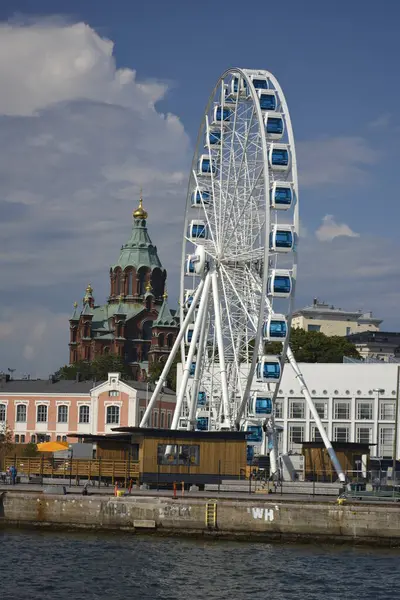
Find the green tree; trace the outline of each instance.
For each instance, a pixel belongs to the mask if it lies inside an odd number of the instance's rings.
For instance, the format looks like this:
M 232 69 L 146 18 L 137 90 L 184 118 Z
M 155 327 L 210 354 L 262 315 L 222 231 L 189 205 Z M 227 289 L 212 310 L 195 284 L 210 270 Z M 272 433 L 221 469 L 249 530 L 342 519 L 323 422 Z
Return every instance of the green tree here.
M 74 380 L 78 379 L 82 381 L 94 380 L 98 381 L 106 379 L 109 372 L 120 372 L 123 378 L 131 378 L 131 372 L 127 366 L 121 358 L 113 355 L 106 355 L 97 357 L 92 362 L 84 361 L 80 361 L 72 365 L 66 365 L 60 368 L 54 375 L 55 379 L 70 380 Z
M 13 433 L 7 423 L 4 423 L 0 428 L 0 452 L 5 455 L 13 450 L 14 446 L 13 437 Z
M 360 356 L 355 346 L 345 338 L 340 336 L 327 336 L 321 332 L 311 331 L 310 332 L 300 329 L 291 329 L 290 345 L 297 362 L 320 363 L 339 363 L 343 362 L 343 357 L 346 356 L 359 359 Z M 265 353 L 279 354 L 282 348 L 281 344 L 276 342 L 270 342 L 265 345 Z
M 164 362 L 152 362 L 149 368 L 149 374 L 148 378 L 149 382 L 155 384 L 160 377 L 165 364 Z M 176 391 L 177 365 L 179 361 L 179 357 L 175 357 L 168 374 L 166 379 L 166 383 L 167 387 L 175 391 Z
M 34 457 L 38 455 L 38 451 L 36 443 L 30 442 L 23 448 L 22 452 L 22 456 L 27 457 Z

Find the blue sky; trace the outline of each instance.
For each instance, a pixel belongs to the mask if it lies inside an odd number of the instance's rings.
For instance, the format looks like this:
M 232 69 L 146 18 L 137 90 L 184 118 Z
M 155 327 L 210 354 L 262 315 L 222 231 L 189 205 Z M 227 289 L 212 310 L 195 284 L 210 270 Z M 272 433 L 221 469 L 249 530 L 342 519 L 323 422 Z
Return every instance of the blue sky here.
M 3 141 L 0 159 L 0 211 L 7 226 L 0 232 L 0 258 L 2 262 L 0 324 L 0 368 L 15 366 L 18 371 L 45 374 L 68 360 L 68 317 L 73 301 L 80 299 L 89 280 L 94 286 L 96 299 L 103 303 L 108 291 L 108 267 L 115 262 L 120 246 L 129 236 L 131 210 L 136 204 L 139 187 L 143 184 L 151 234 L 168 272 L 172 302 L 175 295 L 179 258 L 179 242 L 187 176 L 197 131 L 206 101 L 219 75 L 229 66 L 270 69 L 279 79 L 289 104 L 298 147 L 302 230 L 297 307 L 308 303 L 314 295 L 341 307 L 371 309 L 384 320 L 384 330 L 398 329 L 399 268 L 398 209 L 399 91 L 398 65 L 400 7 L 393 1 L 320 2 L 287 0 L 284 7 L 257 1 L 239 2 L 133 1 L 3 1 L 0 6 L 0 136 Z

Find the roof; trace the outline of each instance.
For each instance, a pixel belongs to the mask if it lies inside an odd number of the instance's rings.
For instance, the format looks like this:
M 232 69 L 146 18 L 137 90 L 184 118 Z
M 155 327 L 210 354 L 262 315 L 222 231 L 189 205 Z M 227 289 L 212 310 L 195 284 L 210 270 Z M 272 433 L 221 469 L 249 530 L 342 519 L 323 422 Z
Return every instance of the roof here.
M 107 382 L 105 381 L 85 381 L 65 380 L 56 381 L 53 383 L 51 379 L 47 380 L 39 380 L 11 380 L 7 382 L 0 381 L 0 393 L 19 394 L 89 394 L 93 388 Z M 147 391 L 147 383 L 130 380 L 121 380 L 122 382 L 139 391 Z M 176 395 L 176 392 L 168 388 L 164 388 L 162 393 L 168 395 Z M 152 392 L 149 385 L 149 394 Z
M 138 269 L 143 266 L 153 269 L 157 267 L 162 269 L 162 265 L 157 253 L 157 247 L 153 245 L 147 231 L 146 223 L 146 219 L 135 219 L 134 217 L 131 236 L 127 243 L 122 246 L 120 256 L 117 262 L 112 268 L 119 266 L 123 270 L 128 266 L 132 266 Z
M 182 439 L 209 440 L 221 440 L 244 441 L 249 434 L 244 431 L 189 431 L 182 429 L 160 429 L 153 427 L 117 427 L 113 428 L 116 433 L 105 434 L 104 436 L 79 435 L 87 439 L 97 438 L 97 440 L 112 439 L 117 435 L 117 439 L 123 439 L 121 434 L 125 434 L 126 441 L 130 441 L 132 435 L 147 437 L 163 438 Z
M 334 450 L 346 450 L 363 451 L 368 454 L 370 446 L 373 446 L 377 444 L 364 443 L 342 442 L 338 442 L 332 441 L 331 443 Z M 318 448 L 325 449 L 325 445 L 322 441 L 318 442 L 314 441 L 315 442 L 302 442 L 302 446 L 304 449 L 309 448 Z
M 307 314 L 321 314 L 331 316 L 336 316 L 359 321 L 365 323 L 371 322 L 372 323 L 379 324 L 383 321 L 372 316 L 372 312 L 363 312 L 362 310 L 352 311 L 344 310 L 340 308 L 337 308 L 324 302 L 320 302 L 315 297 L 313 304 L 294 311 L 293 313 L 293 317 L 300 316 Z
M 167 299 L 168 298 L 164 298 L 163 302 L 159 311 L 157 319 L 153 322 L 153 327 L 161 327 L 165 326 L 172 327 L 176 327 L 177 325 L 171 312 L 168 306 Z

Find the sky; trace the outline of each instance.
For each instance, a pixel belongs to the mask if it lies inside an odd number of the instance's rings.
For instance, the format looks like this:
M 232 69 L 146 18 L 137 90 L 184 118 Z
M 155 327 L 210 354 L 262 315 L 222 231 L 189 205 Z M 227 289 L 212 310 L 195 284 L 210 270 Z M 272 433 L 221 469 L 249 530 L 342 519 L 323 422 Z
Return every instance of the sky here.
M 230 67 L 265 68 L 274 73 L 283 87 L 293 122 L 299 166 L 301 232 L 296 307 L 308 305 L 315 296 L 341 308 L 371 310 L 383 320 L 382 330 L 400 331 L 399 302 L 400 287 L 399 196 L 399 170 L 397 162 L 400 134 L 400 81 L 398 74 L 400 5 L 392 0 L 381 0 L 378 11 L 371 0 L 323 2 L 315 0 L 286 0 L 285 7 L 259 0 L 229 1 L 149 0 L 141 3 L 128 0 L 1 0 L 0 15 L 0 370 L 16 369 L 16 375 L 46 376 L 68 361 L 69 321 L 74 300 L 80 302 L 90 281 L 97 303 L 105 302 L 109 288 L 109 267 L 117 261 L 120 247 L 130 236 L 132 210 L 136 207 L 142 186 L 150 234 L 168 273 L 169 302 L 176 303 L 187 180 L 198 129 L 208 97 L 221 73 Z

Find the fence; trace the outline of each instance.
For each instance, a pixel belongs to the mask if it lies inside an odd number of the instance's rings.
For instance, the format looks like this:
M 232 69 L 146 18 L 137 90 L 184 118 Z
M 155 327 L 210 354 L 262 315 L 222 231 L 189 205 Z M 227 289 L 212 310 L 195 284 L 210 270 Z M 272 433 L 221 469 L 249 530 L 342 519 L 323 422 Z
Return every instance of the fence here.
M 116 480 L 120 481 L 124 479 L 125 485 L 129 479 L 139 479 L 139 465 L 137 461 L 127 460 L 117 460 L 99 459 L 95 460 L 75 459 L 58 459 L 50 457 L 48 458 L 43 456 L 32 458 L 18 457 L 14 456 L 5 458 L 4 468 L 15 465 L 19 476 L 24 476 L 28 477 L 35 476 L 57 478 L 73 478 L 78 480 L 81 478 L 90 480 L 95 479 L 100 482 L 103 479 L 111 480 L 112 485 Z

